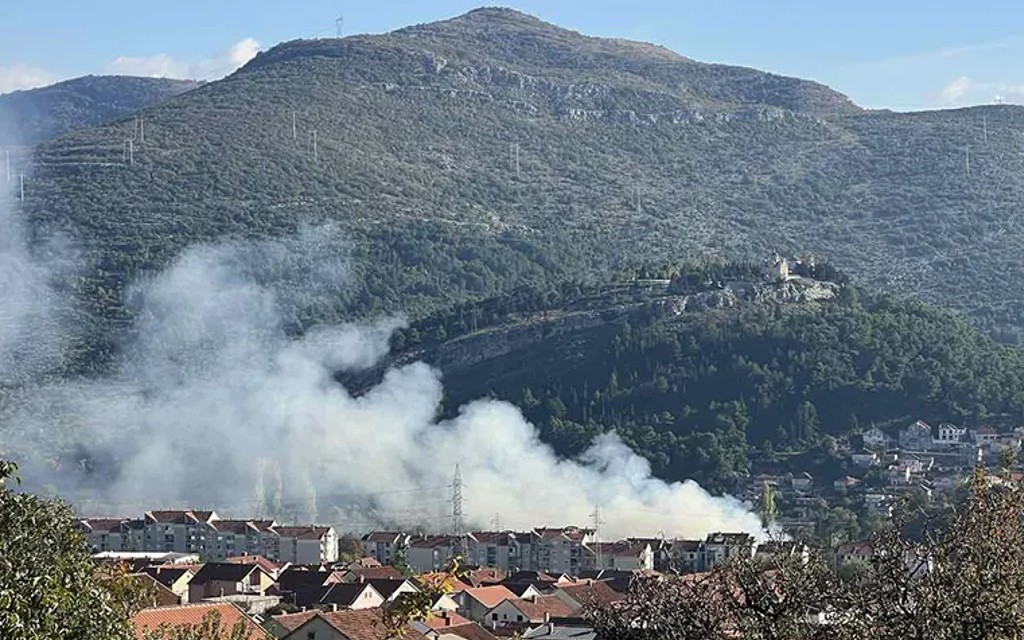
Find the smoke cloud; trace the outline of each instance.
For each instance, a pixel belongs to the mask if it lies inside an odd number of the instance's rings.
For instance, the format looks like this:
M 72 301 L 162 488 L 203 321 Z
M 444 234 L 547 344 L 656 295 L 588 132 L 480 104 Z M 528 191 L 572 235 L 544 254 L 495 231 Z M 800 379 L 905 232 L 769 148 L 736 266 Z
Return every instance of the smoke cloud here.
M 132 342 L 126 346 L 113 374 L 103 378 L 34 385 L 0 414 L 9 445 L 22 453 L 65 450 L 71 438 L 98 460 L 113 459 L 96 503 L 76 501 L 82 508 L 132 516 L 146 509 L 177 506 L 214 507 L 224 517 L 275 516 L 282 521 L 329 521 L 348 531 L 386 525 L 445 530 L 454 468 L 460 464 L 467 521 L 484 527 L 498 514 L 503 527 L 526 528 L 544 525 L 587 524 L 593 508 L 600 507 L 604 536 L 665 534 L 695 536 L 714 530 L 760 531 L 760 520 L 734 499 L 711 497 L 693 482 L 667 483 L 652 477 L 649 464 L 612 435 L 600 436 L 580 460 L 560 460 L 513 405 L 486 399 L 467 404 L 452 421 L 437 420 L 443 389 L 439 372 L 420 362 L 388 371 L 378 385 L 356 397 L 335 381 L 335 372 L 366 369 L 387 354 L 389 336 L 403 321 L 392 317 L 372 323 L 312 327 L 295 336 L 296 319 L 306 309 L 343 297 L 351 287 L 340 233 L 332 228 L 306 229 L 292 238 L 257 243 L 208 245 L 190 249 L 165 271 L 137 284 L 126 298 L 137 313 Z M 27 298 L 0 344 L 13 353 L 34 330 L 47 304 L 37 306 L 39 286 L 13 286 L 13 280 L 0 290 L 2 308 Z M 32 271 L 33 261 L 5 245 L 15 265 L 37 283 L 46 279 Z

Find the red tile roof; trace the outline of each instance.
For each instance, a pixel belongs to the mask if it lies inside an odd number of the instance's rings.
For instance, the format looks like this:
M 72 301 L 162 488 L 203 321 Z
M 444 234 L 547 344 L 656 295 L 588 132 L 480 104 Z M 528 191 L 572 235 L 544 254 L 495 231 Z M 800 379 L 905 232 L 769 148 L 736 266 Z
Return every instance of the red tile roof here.
M 250 640 L 273 640 L 273 636 L 246 616 L 237 606 L 229 603 L 200 603 L 196 604 L 148 609 L 144 609 L 135 614 L 132 619 L 137 640 L 143 640 L 145 632 L 165 625 L 171 628 L 201 625 L 206 615 L 219 614 L 225 640 L 229 638 L 232 628 L 241 621 L 250 635 Z
M 470 623 L 470 620 L 455 612 L 444 611 L 431 616 L 430 618 L 424 621 L 424 624 L 432 629 L 440 629 L 445 627 L 456 626 Z
M 490 609 L 496 606 L 506 599 L 511 600 L 516 599 L 516 595 L 506 587 L 502 585 L 492 585 L 466 589 L 462 592 L 471 597 Z
M 272 620 L 289 632 L 297 628 L 319 613 L 314 610 L 312 611 L 307 611 L 291 614 L 285 614 L 272 616 Z
M 624 596 L 610 587 L 605 581 L 595 581 L 587 583 L 565 586 L 560 586 L 559 589 L 582 606 L 606 607 L 623 600 Z
M 224 559 L 224 562 L 233 564 L 252 565 L 258 566 L 269 574 L 274 575 L 280 570 L 281 566 L 273 562 L 261 555 L 254 554 L 249 555 L 235 556 Z
M 392 640 L 396 635 L 386 626 L 382 616 L 382 610 L 378 608 L 355 610 L 345 610 L 334 612 L 320 612 L 316 614 L 349 640 Z M 405 640 L 426 640 L 422 634 L 409 627 L 402 631 L 401 638 Z M 309 624 L 308 620 L 302 624 Z
M 83 527 L 91 531 L 114 533 L 119 533 L 126 522 L 126 519 L 106 518 L 91 518 L 87 519 L 83 519 L 79 521 Z
M 403 574 L 393 566 L 379 566 L 377 567 L 356 567 L 349 570 L 361 579 L 404 579 Z
M 555 617 L 571 617 L 575 615 L 576 611 L 557 596 L 552 595 L 550 596 L 541 596 L 531 600 L 516 599 L 509 601 L 517 608 L 524 613 L 530 622 L 543 622 L 546 616 Z
M 273 529 L 280 537 L 292 537 L 300 539 L 321 539 L 329 532 L 329 527 L 305 526 L 280 526 Z

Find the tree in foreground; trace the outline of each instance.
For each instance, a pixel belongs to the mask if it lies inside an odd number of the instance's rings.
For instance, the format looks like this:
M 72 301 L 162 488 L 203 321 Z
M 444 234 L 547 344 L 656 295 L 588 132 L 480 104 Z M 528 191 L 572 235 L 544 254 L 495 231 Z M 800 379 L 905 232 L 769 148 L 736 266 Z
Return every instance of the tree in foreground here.
M 98 571 L 87 552 L 85 540 L 75 527 L 72 511 L 64 504 L 13 491 L 9 485 L 16 480 L 16 465 L 0 460 L 0 638 L 7 640 L 129 640 L 133 638 L 130 616 L 137 601 L 137 592 L 127 578 L 119 573 Z
M 960 505 L 931 513 L 921 509 L 903 514 L 872 542 L 872 558 L 855 566 L 839 566 L 829 557 L 740 557 L 705 573 L 638 581 L 620 606 L 588 612 L 599 636 L 609 640 L 1010 640 L 1024 639 L 1024 489 L 1007 473 L 992 477 L 979 467 L 971 478 L 969 497 Z

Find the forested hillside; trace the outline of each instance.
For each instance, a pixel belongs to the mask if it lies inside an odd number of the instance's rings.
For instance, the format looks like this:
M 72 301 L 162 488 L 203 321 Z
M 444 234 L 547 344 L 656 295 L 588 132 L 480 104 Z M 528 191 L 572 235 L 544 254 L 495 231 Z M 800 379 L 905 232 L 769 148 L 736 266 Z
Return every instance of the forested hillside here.
M 0 95 L 0 145 L 32 145 L 55 138 L 70 132 L 112 122 L 145 107 L 149 107 L 199 86 L 196 81 L 124 76 L 86 76 L 35 89 Z
M 902 427 L 918 419 L 966 424 L 1017 424 L 1024 416 L 1024 354 L 1018 348 L 999 346 L 956 316 L 920 304 L 864 294 L 851 285 L 839 288 L 836 297 L 819 297 L 821 285 L 782 284 L 763 287 L 746 301 L 722 292 L 721 283 L 734 278 L 757 278 L 755 269 L 734 264 L 724 272 L 691 267 L 669 283 L 653 280 L 601 286 L 566 285 L 542 289 L 533 288 L 422 320 L 395 336 L 392 364 L 422 358 L 443 370 L 449 412 L 468 401 L 488 395 L 515 402 L 540 429 L 543 437 L 565 456 L 580 454 L 596 434 L 614 429 L 651 461 L 658 476 L 673 479 L 693 478 L 718 490 L 735 490 L 747 475 L 753 457 L 768 459 L 797 452 L 834 449 L 835 441 L 873 425 Z M 357 390 L 368 380 L 351 377 L 344 381 Z M 830 270 L 827 277 L 843 280 Z
M 758 258 L 771 249 L 826 254 L 867 288 L 916 298 L 967 313 L 978 324 L 1011 342 L 1024 324 L 1021 256 L 1024 241 L 1024 108 L 1008 106 L 907 114 L 865 111 L 823 85 L 741 68 L 701 63 L 644 43 L 586 37 L 509 10 L 481 9 L 451 20 L 377 35 L 285 43 L 261 54 L 235 74 L 145 110 L 146 140 L 135 140 L 134 164 L 124 155 L 124 142 L 136 134 L 132 119 L 73 134 L 39 147 L 26 193 L 28 211 L 40 236 L 61 232 L 77 240 L 87 265 L 77 286 L 92 322 L 90 348 L 100 350 L 127 317 L 120 301 L 126 284 L 143 272 L 159 268 L 190 243 L 225 237 L 255 237 L 287 233 L 303 225 L 334 221 L 350 240 L 337 249 L 351 255 L 356 287 L 332 309 L 318 309 L 309 322 L 394 310 L 417 316 L 459 301 L 487 297 L 525 285 L 601 278 L 627 264 L 683 257 Z

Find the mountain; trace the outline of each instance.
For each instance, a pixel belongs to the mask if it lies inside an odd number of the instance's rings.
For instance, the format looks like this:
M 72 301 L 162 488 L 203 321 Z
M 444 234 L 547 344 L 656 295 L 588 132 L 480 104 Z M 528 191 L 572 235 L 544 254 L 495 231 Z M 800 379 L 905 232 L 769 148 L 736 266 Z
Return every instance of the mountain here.
M 85 76 L 36 89 L 21 91 L 0 95 L 0 145 L 32 145 L 55 138 L 70 132 L 111 122 L 146 107 L 151 106 L 197 87 L 200 83 L 194 81 L 124 76 Z
M 834 443 L 872 425 L 894 430 L 920 420 L 1014 427 L 1024 416 L 1024 350 L 996 344 L 958 317 L 925 305 L 863 293 L 830 270 L 782 283 L 766 283 L 754 265 L 717 265 L 676 271 L 671 278 L 525 289 L 487 301 L 462 305 L 419 321 L 394 335 L 390 359 L 371 371 L 338 378 L 355 393 L 370 388 L 389 367 L 426 360 L 442 372 L 449 416 L 475 398 L 490 397 L 514 402 L 540 430 L 542 438 L 564 456 L 579 456 L 598 433 L 616 430 L 630 446 L 650 460 L 657 476 L 675 481 L 691 478 L 718 491 L 746 490 L 752 463 L 760 467 L 816 450 L 822 460 L 812 472 L 819 481 L 830 481 L 852 471 Z M 786 469 L 806 472 L 807 460 L 795 460 Z
M 305 324 L 392 310 L 419 316 L 461 301 L 487 297 L 522 286 L 576 279 L 598 280 L 622 268 L 676 259 L 759 258 L 771 250 L 825 254 L 862 285 L 954 308 L 1004 340 L 1015 341 L 1023 325 L 1024 229 L 1024 108 L 1007 105 L 916 113 L 866 111 L 824 85 L 738 67 L 701 63 L 648 44 L 588 37 L 506 9 L 480 9 L 456 18 L 379 35 L 287 42 L 261 54 L 232 75 L 145 109 L 146 140 L 134 140 L 133 165 L 124 150 L 136 124 L 126 119 L 39 145 L 26 189 L 26 208 L 38 238 L 58 233 L 76 240 L 88 265 L 77 286 L 92 323 L 89 349 L 113 349 L 107 337 L 131 315 L 120 303 L 126 282 L 167 264 L 188 244 L 216 239 L 265 237 L 330 223 L 345 233 L 356 287 L 332 309 L 311 309 L 298 319 Z

